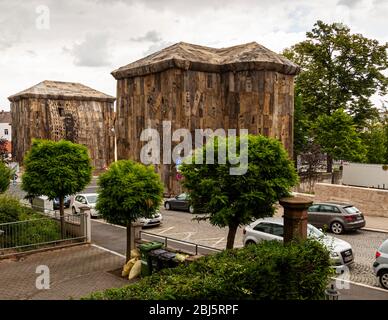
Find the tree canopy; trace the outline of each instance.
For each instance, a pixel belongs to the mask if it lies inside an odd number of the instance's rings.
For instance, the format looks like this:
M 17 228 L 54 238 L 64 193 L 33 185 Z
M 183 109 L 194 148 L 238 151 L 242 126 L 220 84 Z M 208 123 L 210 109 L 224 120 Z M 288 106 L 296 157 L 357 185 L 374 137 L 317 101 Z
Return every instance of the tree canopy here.
M 314 140 L 321 146 L 322 151 L 330 155 L 333 159 L 360 162 L 366 161 L 366 150 L 356 130 L 352 117 L 346 113 L 343 109 L 335 110 L 332 115 L 322 115 L 318 117 L 313 129 L 314 135 Z
M 291 187 L 295 185 L 298 179 L 293 165 L 281 143 L 277 140 L 259 135 L 259 136 L 248 135 L 248 167 L 246 173 L 242 175 L 230 175 L 230 168 L 234 167 L 233 158 L 241 156 L 240 147 L 240 137 L 216 138 L 194 152 L 192 158 L 186 160 L 180 169 L 184 177 L 183 186 L 189 190 L 192 205 L 196 211 L 203 211 L 209 214 L 208 218 L 211 224 L 221 227 L 229 227 L 227 248 L 232 248 L 238 226 L 246 225 L 255 219 L 273 215 L 274 211 L 273 204 L 282 197 L 287 196 Z M 226 144 L 226 150 L 229 143 L 228 139 L 236 139 L 237 155 L 227 155 L 225 164 L 218 162 L 219 145 Z M 195 164 L 195 157 L 205 157 L 208 149 L 214 149 L 214 164 Z
M 4 162 L 0 161 L 0 193 L 4 193 L 8 188 L 9 187 L 11 178 L 12 178 L 13 172 Z
M 98 180 L 99 192 L 96 208 L 105 220 L 111 223 L 127 226 L 127 248 L 126 252 L 127 262 L 130 258 L 131 244 L 131 223 L 142 217 L 151 218 L 159 208 L 163 198 L 163 186 L 160 179 L 153 166 L 148 166 L 129 160 L 121 160 L 112 164 L 107 171 L 100 175 Z
M 62 140 L 58 142 L 46 140 L 33 140 L 31 148 L 24 158 L 24 165 L 25 171 L 22 177 L 22 189 L 27 192 L 27 197 L 31 197 L 45 195 L 50 199 L 59 198 L 60 206 L 61 224 L 62 236 L 64 236 L 64 197 L 67 195 L 72 195 L 83 190 L 91 181 L 92 173 L 91 161 L 86 147 L 69 141 Z
M 387 92 L 388 79 L 383 73 L 388 67 L 388 60 L 387 55 L 388 43 L 380 45 L 377 40 L 367 38 L 360 34 L 352 34 L 347 26 L 339 23 L 327 24 L 318 20 L 311 31 L 306 33 L 307 39 L 283 51 L 284 55 L 301 66 L 301 72 L 297 77 L 296 82 L 299 92 L 303 97 L 303 104 L 310 117 L 315 118 L 323 114 L 329 115 L 339 108 L 347 110 L 352 116 L 356 125 L 360 126 L 364 125 L 366 120 L 377 116 L 377 110 L 372 105 L 369 98 L 375 93 L 383 95 Z

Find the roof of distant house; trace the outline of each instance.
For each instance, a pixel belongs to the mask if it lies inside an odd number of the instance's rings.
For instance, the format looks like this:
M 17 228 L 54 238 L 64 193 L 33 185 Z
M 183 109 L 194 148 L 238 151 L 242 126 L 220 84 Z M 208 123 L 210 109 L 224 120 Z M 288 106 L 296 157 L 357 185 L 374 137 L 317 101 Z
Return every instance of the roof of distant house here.
M 11 102 L 16 101 L 22 98 L 36 98 L 59 99 L 85 100 L 106 101 L 111 102 L 115 101 L 115 97 L 108 95 L 84 85 L 79 83 L 67 82 L 55 81 L 51 81 L 45 80 L 30 88 L 13 95 L 8 98 Z
M 264 70 L 280 72 L 280 73 L 294 75 L 300 72 L 300 67 L 283 56 L 276 53 L 255 42 L 219 49 L 181 42 L 180 42 L 120 68 L 111 73 L 117 79 L 136 76 L 159 72 L 172 68 L 210 72 L 240 71 L 247 70 Z
M 11 113 L 8 111 L 1 110 L 0 113 L 0 123 L 5 123 L 10 124 L 12 122 Z

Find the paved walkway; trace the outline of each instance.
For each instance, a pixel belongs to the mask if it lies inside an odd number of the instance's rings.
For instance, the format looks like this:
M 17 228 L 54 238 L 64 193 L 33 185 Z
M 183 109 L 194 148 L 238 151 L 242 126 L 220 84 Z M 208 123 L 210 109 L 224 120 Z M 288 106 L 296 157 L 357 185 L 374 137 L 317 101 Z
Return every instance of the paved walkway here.
M 21 300 L 29 299 L 36 300 L 46 299 L 53 300 L 70 299 L 68 298 L 78 299 L 93 292 L 115 287 L 121 287 L 128 284 L 128 281 L 111 273 L 111 271 L 121 268 L 124 262 L 123 258 L 90 245 L 83 245 L 69 248 L 35 254 L 24 257 L 18 261 L 12 260 L 0 260 L 0 300 L 16 299 Z M 36 274 L 36 268 L 41 265 L 48 265 L 50 276 L 50 289 L 36 289 L 36 283 L 37 278 L 42 274 Z

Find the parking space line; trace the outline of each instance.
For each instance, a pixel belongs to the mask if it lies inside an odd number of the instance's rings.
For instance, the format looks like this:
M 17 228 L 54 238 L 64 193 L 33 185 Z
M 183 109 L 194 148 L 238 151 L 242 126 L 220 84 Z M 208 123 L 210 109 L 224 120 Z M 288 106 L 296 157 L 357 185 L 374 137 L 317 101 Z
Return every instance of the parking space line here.
M 101 250 L 111 253 L 120 257 L 126 259 L 126 256 L 123 255 L 115 251 L 113 251 L 104 247 L 94 244 L 92 244 L 90 245 Z
M 342 282 L 346 282 L 351 284 L 360 286 L 380 291 L 387 293 L 388 293 L 388 291 L 385 289 L 378 287 L 367 285 L 365 284 L 352 281 L 339 278 L 332 277 L 332 279 L 337 280 Z
M 170 227 L 163 230 L 162 228 L 163 231 L 156 233 L 159 235 L 164 233 L 175 228 L 176 227 Z
M 223 236 L 220 240 L 216 241 L 213 245 L 215 246 L 224 241 L 225 238 Z

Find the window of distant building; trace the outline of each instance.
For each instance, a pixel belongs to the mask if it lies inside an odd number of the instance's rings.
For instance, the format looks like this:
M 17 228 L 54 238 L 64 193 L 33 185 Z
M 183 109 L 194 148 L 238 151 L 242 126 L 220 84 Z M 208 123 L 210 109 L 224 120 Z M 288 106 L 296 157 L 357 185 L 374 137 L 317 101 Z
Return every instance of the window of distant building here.
M 9 133 L 8 129 L 4 129 L 4 134 L 6 135 L 10 134 Z

